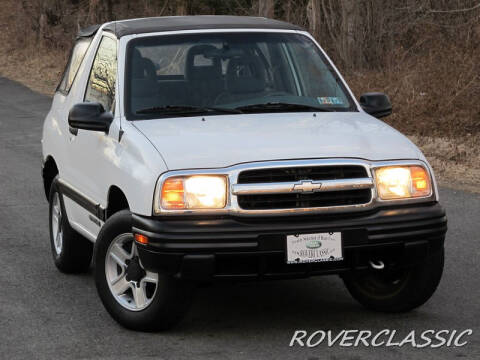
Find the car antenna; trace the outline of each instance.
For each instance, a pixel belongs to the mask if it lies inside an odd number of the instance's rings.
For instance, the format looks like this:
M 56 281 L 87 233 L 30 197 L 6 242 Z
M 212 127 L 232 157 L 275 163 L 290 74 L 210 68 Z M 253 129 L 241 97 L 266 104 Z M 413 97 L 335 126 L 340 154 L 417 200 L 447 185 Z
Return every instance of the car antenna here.
M 122 136 L 123 138 L 124 131 L 122 127 L 121 102 L 121 97 L 122 96 L 118 95 L 119 103 L 119 127 L 118 142 L 121 142 Z M 117 23 L 116 14 L 114 17 L 114 30 L 115 36 L 117 36 L 116 27 Z M 118 45 L 117 47 L 116 57 L 117 69 L 117 75 L 118 75 Z M 117 76 L 116 86 L 116 88 L 118 84 L 118 88 L 119 87 L 118 76 Z M 117 45 L 118 43 L 118 38 L 117 40 Z

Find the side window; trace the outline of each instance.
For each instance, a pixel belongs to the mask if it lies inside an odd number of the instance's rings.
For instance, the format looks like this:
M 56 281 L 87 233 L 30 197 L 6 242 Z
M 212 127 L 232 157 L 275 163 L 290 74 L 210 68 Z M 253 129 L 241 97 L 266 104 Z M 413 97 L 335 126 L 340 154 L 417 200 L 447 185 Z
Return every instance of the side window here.
M 81 38 L 75 42 L 74 46 L 71 52 L 69 60 L 66 67 L 61 81 L 57 88 L 57 90 L 65 93 L 69 92 L 77 73 L 80 66 L 83 60 L 91 42 L 93 38 L 89 37 L 90 38 Z
M 101 41 L 91 69 L 90 75 L 86 90 L 84 101 L 89 102 L 97 102 L 101 103 L 106 111 L 113 111 L 115 95 L 115 89 L 117 66 L 117 44 L 116 40 L 104 36 Z

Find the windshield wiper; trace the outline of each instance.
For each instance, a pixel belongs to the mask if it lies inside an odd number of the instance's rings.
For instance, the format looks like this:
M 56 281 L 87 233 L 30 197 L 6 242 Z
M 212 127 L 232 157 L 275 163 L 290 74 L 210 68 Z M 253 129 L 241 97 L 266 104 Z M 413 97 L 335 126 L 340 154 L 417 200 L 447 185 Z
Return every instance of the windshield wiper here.
M 171 114 L 185 114 L 202 113 L 217 112 L 231 114 L 240 114 L 243 112 L 238 109 L 234 109 L 211 107 L 199 107 L 184 105 L 172 106 L 167 106 L 153 107 L 141 109 L 136 111 L 136 114 L 164 114 L 168 115 Z
M 267 102 L 269 103 L 264 103 L 248 105 L 237 107 L 234 109 L 244 112 L 255 112 L 259 111 L 263 112 L 278 111 L 303 111 L 326 112 L 331 112 L 336 110 L 328 108 L 304 104 L 291 103 L 273 102 Z

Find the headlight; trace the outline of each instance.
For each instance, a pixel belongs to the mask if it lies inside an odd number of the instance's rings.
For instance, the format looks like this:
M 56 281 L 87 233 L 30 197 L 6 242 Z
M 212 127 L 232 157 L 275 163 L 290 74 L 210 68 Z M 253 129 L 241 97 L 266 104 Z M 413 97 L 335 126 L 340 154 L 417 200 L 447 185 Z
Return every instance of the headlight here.
M 160 200 L 161 208 L 167 210 L 205 209 L 220 209 L 226 207 L 227 191 L 227 181 L 225 176 L 196 176 L 184 176 L 172 177 L 165 180 L 162 186 Z
M 414 198 L 430 196 L 432 192 L 430 176 L 426 169 L 420 166 L 392 166 L 388 167 L 382 167 L 375 169 L 375 174 L 378 196 L 383 200 Z

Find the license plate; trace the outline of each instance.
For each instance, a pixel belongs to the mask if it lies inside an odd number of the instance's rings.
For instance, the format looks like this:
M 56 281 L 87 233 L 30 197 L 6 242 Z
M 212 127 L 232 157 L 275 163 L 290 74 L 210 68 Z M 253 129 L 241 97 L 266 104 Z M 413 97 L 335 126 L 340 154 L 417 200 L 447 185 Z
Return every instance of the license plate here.
M 335 261 L 339 261 L 343 260 L 341 232 L 330 232 L 328 233 L 305 234 L 287 235 L 287 264 L 318 262 Z

